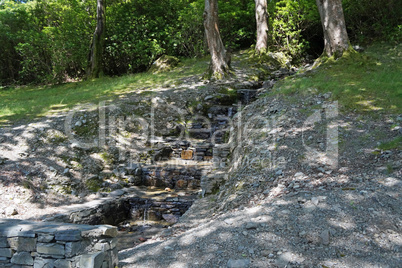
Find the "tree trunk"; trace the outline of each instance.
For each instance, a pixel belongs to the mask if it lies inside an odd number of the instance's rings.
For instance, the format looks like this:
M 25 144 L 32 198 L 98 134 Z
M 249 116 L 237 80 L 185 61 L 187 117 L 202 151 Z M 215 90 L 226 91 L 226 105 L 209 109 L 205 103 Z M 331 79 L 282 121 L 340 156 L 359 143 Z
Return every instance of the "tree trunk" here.
M 256 20 L 257 34 L 256 51 L 259 53 L 266 51 L 267 47 L 268 33 L 268 21 L 267 4 L 267 0 L 255 0 L 255 12 Z
M 342 5 L 342 0 L 316 0 L 321 19 L 324 35 L 324 54 L 329 57 L 333 57 L 338 58 L 342 56 L 344 51 L 348 50 L 349 46 L 349 39 L 347 33 L 344 17 Z
M 105 38 L 105 26 L 106 22 L 105 13 L 104 0 L 97 0 L 97 16 L 96 18 L 97 22 L 95 31 L 93 37 L 89 59 L 89 65 L 87 74 L 88 78 L 98 78 L 102 74 L 103 70 L 103 57 Z
M 205 33 L 208 45 L 209 50 L 211 55 L 210 72 L 211 75 L 219 79 L 225 76 L 229 72 L 230 66 L 230 54 L 226 52 L 226 51 L 221 38 L 218 25 L 218 5 L 217 0 L 205 0 L 204 19 L 204 23 Z

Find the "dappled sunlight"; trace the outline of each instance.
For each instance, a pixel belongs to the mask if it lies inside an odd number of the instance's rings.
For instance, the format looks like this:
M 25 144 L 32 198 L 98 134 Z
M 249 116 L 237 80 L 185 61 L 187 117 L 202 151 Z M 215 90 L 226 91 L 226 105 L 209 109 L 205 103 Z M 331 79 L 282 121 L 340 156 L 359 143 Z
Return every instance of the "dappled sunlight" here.
M 355 103 L 365 108 L 362 109 L 365 111 L 379 111 L 384 109 L 384 108 L 376 106 L 375 105 L 373 100 L 361 100 L 363 101 L 359 101 Z

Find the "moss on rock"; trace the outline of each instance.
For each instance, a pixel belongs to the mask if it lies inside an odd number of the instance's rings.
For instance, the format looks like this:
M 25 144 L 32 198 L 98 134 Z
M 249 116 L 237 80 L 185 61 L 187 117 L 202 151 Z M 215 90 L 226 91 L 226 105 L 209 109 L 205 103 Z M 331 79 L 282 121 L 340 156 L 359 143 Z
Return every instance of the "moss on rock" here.
M 177 67 L 180 62 L 181 61 L 177 58 L 172 56 L 164 55 L 163 55 L 155 61 L 152 65 L 149 70 L 150 72 L 155 74 L 157 73 L 169 71 Z

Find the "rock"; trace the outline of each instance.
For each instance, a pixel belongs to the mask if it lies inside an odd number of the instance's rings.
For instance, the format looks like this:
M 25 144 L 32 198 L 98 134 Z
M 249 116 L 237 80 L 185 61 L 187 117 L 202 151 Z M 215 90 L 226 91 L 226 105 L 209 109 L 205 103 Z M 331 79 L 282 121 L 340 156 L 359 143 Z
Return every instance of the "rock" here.
M 11 258 L 13 253 L 11 248 L 0 248 L 0 257 L 4 257 Z
M 183 179 L 179 180 L 176 182 L 176 188 L 183 189 L 187 187 L 188 183 L 186 180 L 181 180 Z
M 18 212 L 16 208 L 14 207 L 9 207 L 7 208 L 6 208 L 5 212 L 6 216 L 13 216 L 18 214 Z
M 152 73 L 157 73 L 169 71 L 175 68 L 180 62 L 181 61 L 177 58 L 173 56 L 163 55 L 154 62 L 149 70 Z
M 128 182 L 136 186 L 141 185 L 142 181 L 142 180 L 141 176 L 128 176 L 127 179 Z
M 77 241 L 81 240 L 81 231 L 79 230 L 64 230 L 62 231 L 56 232 L 55 236 L 56 240 L 61 241 Z
M 29 252 L 31 251 L 35 251 L 36 245 L 36 240 L 35 238 L 19 237 L 12 237 L 7 239 L 10 247 L 11 248 L 16 251 L 20 252 L 21 251 Z
M 34 263 L 34 268 L 43 268 L 54 267 L 55 265 L 54 260 L 52 259 L 48 259 L 37 257 L 36 256 Z M 67 267 L 65 266 L 55 266 L 58 267 Z
M 22 265 L 33 265 L 34 263 L 34 261 L 30 253 L 26 252 L 16 252 L 11 259 L 11 263 L 13 264 Z
M 231 218 L 227 218 L 229 219 L 225 219 L 224 222 L 229 225 L 232 225 L 235 221 L 235 219 Z
M 79 267 L 86 268 L 98 268 L 102 267 L 102 265 L 104 258 L 105 253 L 103 252 L 96 252 L 98 253 L 88 254 L 82 255 L 80 259 L 80 263 Z
M 179 217 L 175 215 L 169 214 L 162 214 L 162 218 L 166 221 L 170 223 L 177 223 L 179 219 Z
M 258 228 L 258 224 L 253 222 L 248 222 L 245 227 L 247 230 L 256 229 Z
M 263 88 L 268 89 L 272 88 L 275 84 L 275 80 L 273 79 L 267 81 L 266 82 L 265 80 L 262 86 Z
M 305 176 L 304 175 L 304 173 L 300 172 L 297 172 L 294 176 L 297 178 Z
M 279 176 L 283 174 L 283 171 L 280 169 L 276 171 L 275 174 L 275 175 Z
M 321 242 L 323 245 L 329 245 L 330 241 L 330 234 L 328 230 L 325 230 L 320 234 Z
M 82 126 L 82 122 L 81 121 L 77 121 L 75 124 L 76 127 L 78 127 Z
M 65 259 L 59 259 L 54 262 L 54 266 L 55 267 L 62 268 L 70 268 L 74 266 L 72 266 L 70 261 Z M 52 265 L 49 265 L 50 268 L 51 267 L 53 267 Z M 45 265 L 44 268 L 47 267 L 48 267 L 47 265 L 46 267 Z M 36 268 L 35 265 L 34 268 Z
M 316 197 L 312 197 L 311 200 L 311 201 L 316 207 L 318 205 L 319 201 L 320 200 Z
M 37 251 L 39 254 L 50 255 L 64 256 L 65 252 L 65 248 L 64 245 L 60 244 L 52 243 L 38 243 L 37 246 Z
M 65 244 L 65 254 L 67 258 L 73 257 L 80 253 L 81 253 L 82 249 L 82 243 L 80 242 L 69 242 Z
M 230 268 L 240 268 L 249 267 L 250 265 L 250 260 L 248 259 L 239 259 L 235 260 L 233 259 L 229 259 L 227 263 L 227 267 Z
M 353 48 L 355 50 L 358 52 L 363 52 L 364 50 L 364 48 L 358 45 L 354 45 Z

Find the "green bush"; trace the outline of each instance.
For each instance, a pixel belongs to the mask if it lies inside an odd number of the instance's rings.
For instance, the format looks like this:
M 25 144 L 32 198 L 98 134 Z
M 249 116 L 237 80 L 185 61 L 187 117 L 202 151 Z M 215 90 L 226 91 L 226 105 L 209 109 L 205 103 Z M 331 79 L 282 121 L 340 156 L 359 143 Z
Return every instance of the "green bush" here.
M 345 18 L 349 36 L 352 42 L 367 43 L 371 42 L 374 39 L 386 39 L 400 41 L 401 39 L 402 15 L 402 1 L 398 0 L 379 0 L 375 1 L 369 0 L 344 0 L 343 3 Z

